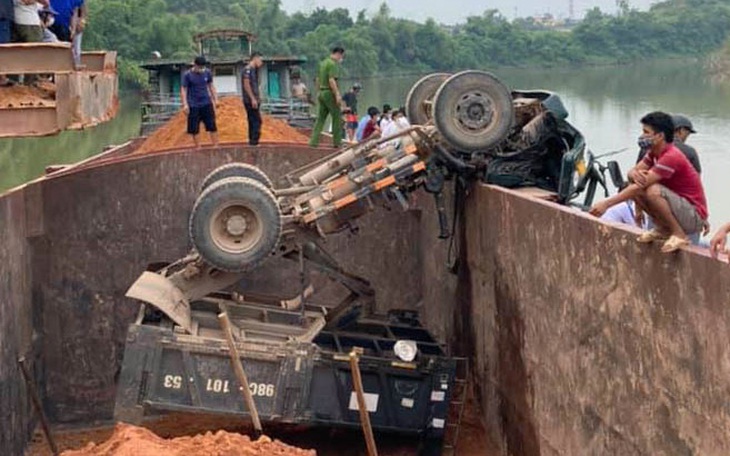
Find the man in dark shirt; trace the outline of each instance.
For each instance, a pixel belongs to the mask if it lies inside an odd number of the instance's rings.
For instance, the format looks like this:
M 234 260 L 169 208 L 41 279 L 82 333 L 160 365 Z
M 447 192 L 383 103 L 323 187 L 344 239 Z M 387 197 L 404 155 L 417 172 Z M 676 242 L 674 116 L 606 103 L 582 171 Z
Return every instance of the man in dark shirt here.
M 258 70 L 263 64 L 262 54 L 258 52 L 254 52 L 251 56 L 249 62 L 244 68 L 242 73 L 243 101 L 246 110 L 248 122 L 249 145 L 255 146 L 259 144 L 262 122 L 260 110 L 261 99 L 260 95 L 258 75 Z
M 358 102 L 357 97 L 362 89 L 361 83 L 355 83 L 349 91 L 343 95 L 343 101 L 347 107 L 351 110 L 356 117 L 358 114 Z
M 702 172 L 699 158 L 697 152 L 693 147 L 686 144 L 686 141 L 690 134 L 696 133 L 690 120 L 685 116 L 681 114 L 674 114 L 672 118 L 675 130 L 674 145 L 686 156 L 698 173 Z
M 217 95 L 213 83 L 212 73 L 206 68 L 207 62 L 203 56 L 195 57 L 194 67 L 183 76 L 181 91 L 181 99 L 183 108 L 188 114 L 188 122 L 187 131 L 193 138 L 196 148 L 200 148 L 200 143 L 198 137 L 200 123 L 203 122 L 214 146 L 218 146 L 218 138 L 214 107 L 217 103 Z

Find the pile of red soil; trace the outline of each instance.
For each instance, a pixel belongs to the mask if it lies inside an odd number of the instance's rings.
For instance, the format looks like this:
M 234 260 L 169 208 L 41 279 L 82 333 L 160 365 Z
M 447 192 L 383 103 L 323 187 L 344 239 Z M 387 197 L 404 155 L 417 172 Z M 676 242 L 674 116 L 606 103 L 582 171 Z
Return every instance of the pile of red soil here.
M 220 143 L 248 142 L 248 126 L 246 113 L 241 99 L 237 97 L 228 97 L 220 100 L 216 110 L 216 120 Z M 175 148 L 192 147 L 194 143 L 191 136 L 187 134 L 187 115 L 183 112 L 179 112 L 164 125 L 154 132 L 134 154 L 148 153 Z M 283 142 L 304 144 L 308 142 L 308 138 L 302 133 L 289 125 L 284 121 L 264 114 L 260 141 L 264 143 L 269 142 Z M 201 123 L 201 144 L 206 145 L 209 140 L 203 125 Z
M 316 451 L 296 448 L 264 436 L 255 441 L 246 436 L 224 431 L 219 431 L 214 434 L 210 432 L 192 437 L 181 437 L 167 440 L 158 436 L 147 429 L 120 423 L 116 427 L 113 435 L 105 442 L 101 444 L 90 443 L 82 449 L 65 451 L 61 456 L 157 456 L 161 455 L 170 456 L 316 456 Z
M 47 82 L 42 82 L 35 86 L 17 85 L 10 87 L 0 87 L 0 108 L 38 107 L 47 107 L 54 106 L 55 94 L 55 84 Z

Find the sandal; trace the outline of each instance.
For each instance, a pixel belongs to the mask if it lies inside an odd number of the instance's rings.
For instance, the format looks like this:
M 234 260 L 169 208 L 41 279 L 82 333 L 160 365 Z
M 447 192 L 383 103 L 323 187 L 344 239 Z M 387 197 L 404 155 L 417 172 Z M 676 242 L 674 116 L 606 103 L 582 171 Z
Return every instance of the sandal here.
M 661 252 L 666 253 L 671 253 L 676 251 L 683 247 L 687 246 L 691 243 L 688 239 L 677 237 L 679 236 L 671 236 L 664 244 L 661 249 Z
M 655 229 L 651 229 L 653 230 L 643 232 L 637 239 L 637 242 L 642 243 L 651 243 L 657 241 L 663 241 L 668 240 L 670 236 Z

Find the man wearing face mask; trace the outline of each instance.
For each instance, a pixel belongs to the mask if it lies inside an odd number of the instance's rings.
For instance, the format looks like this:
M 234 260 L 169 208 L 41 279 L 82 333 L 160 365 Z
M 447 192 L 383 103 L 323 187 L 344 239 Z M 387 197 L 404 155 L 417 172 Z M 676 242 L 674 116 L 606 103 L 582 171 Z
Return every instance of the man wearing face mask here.
M 685 116 L 681 114 L 671 115 L 674 126 L 674 139 L 673 143 L 687 158 L 700 175 L 702 172 L 699 157 L 696 150 L 691 146 L 685 143 L 690 134 L 696 133 L 690 120 Z M 647 149 L 640 149 L 639 156 L 637 162 L 642 160 L 647 153 Z
M 674 125 L 670 115 L 660 112 L 653 112 L 641 118 L 642 134 L 638 141 L 640 148 L 648 150 L 647 154 L 628 174 L 630 184 L 618 194 L 597 203 L 589 210 L 592 215 L 600 217 L 611 207 L 626 201 L 631 200 L 652 218 L 656 228 L 643 233 L 637 240 L 642 243 L 663 241 L 662 252 L 673 252 L 690 243 L 688 236 L 699 232 L 705 227 L 708 216 L 706 198 L 699 174 L 684 154 L 677 149 L 672 143 L 674 139 Z

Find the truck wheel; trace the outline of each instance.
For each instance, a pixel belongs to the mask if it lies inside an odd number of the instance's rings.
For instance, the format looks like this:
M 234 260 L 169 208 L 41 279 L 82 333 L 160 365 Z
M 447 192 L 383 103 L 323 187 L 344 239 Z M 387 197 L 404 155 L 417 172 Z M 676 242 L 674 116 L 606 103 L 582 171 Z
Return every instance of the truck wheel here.
M 454 75 L 441 85 L 434 98 L 434 122 L 438 131 L 450 145 L 461 151 L 468 152 L 488 149 L 495 146 L 507 136 L 513 123 L 514 111 L 512 96 L 510 90 L 491 73 L 473 70 L 469 70 Z
M 432 120 L 432 102 L 437 91 L 441 84 L 449 78 L 450 74 L 446 73 L 433 73 L 422 78 L 414 84 L 407 95 L 406 104 L 406 116 L 412 125 L 424 125 L 428 123 Z
M 201 192 L 208 188 L 213 183 L 220 180 L 231 177 L 243 177 L 252 179 L 259 182 L 269 189 L 273 189 L 273 184 L 267 175 L 257 167 L 246 163 L 230 163 L 219 167 L 210 172 L 204 179 L 201 185 Z
M 189 223 L 189 234 L 193 244 L 203 259 L 214 267 L 227 272 L 245 272 L 253 269 L 262 263 L 276 247 L 282 231 L 282 217 L 275 197 L 264 185 L 254 179 L 242 177 L 229 177 L 211 184 L 198 198 L 193 208 Z

